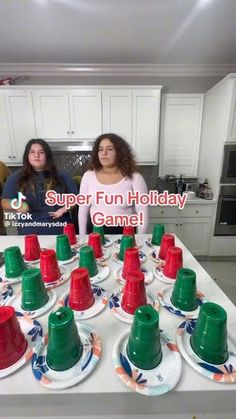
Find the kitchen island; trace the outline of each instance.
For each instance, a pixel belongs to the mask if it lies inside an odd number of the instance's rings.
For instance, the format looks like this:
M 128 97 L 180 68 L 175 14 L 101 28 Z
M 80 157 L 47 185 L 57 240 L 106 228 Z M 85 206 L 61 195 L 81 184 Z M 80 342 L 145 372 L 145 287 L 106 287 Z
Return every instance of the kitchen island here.
M 84 321 L 93 326 L 100 334 L 102 341 L 102 356 L 94 371 L 85 380 L 70 388 L 62 390 L 50 390 L 42 386 L 33 376 L 30 363 L 13 374 L 0 380 L 0 417 L 11 416 L 15 417 L 76 416 L 80 417 L 84 416 L 93 417 L 99 415 L 110 417 L 117 414 L 121 417 L 128 415 L 140 415 L 175 414 L 189 414 L 190 419 L 196 413 L 214 413 L 214 418 L 220 417 L 220 412 L 236 412 L 236 405 L 235 398 L 236 384 L 223 384 L 214 382 L 199 374 L 182 359 L 182 374 L 177 385 L 172 391 L 161 396 L 147 397 L 133 392 L 121 382 L 114 370 L 112 359 L 113 346 L 120 334 L 131 327 L 115 318 L 107 306 L 99 315 Z M 228 330 L 236 337 L 236 308 L 233 304 L 180 241 L 176 237 L 176 245 L 182 247 L 184 266 L 193 269 L 197 276 L 197 287 L 206 297 L 210 301 L 220 304 L 226 311 L 228 315 Z M 160 308 L 160 326 L 174 341 L 177 328 L 183 320 L 173 316 L 162 308 Z M 109 296 L 121 287 L 112 273 L 119 265 L 110 257 L 107 262 L 111 269 L 110 276 L 98 285 L 106 289 Z M 13 236 L 1 237 L 0 248 L 2 252 L 6 247 L 18 244 L 23 252 L 23 237 Z M 55 236 L 39 236 L 40 247 L 55 248 L 56 240 Z M 154 278 L 151 284 L 147 285 L 147 291 L 151 291 L 156 294 L 165 284 Z M 151 250 L 143 241 L 151 235 L 137 235 L 138 240 L 143 244 L 142 251 L 148 255 Z M 55 289 L 59 298 L 70 286 L 68 281 Z M 42 325 L 46 334 L 48 313 L 36 318 Z M 155 263 L 148 257 L 144 265 L 154 269 Z M 66 266 L 71 270 L 78 266 L 78 260 Z M 108 248 L 112 254 L 118 249 L 113 245 Z M 14 290 L 20 289 L 20 284 L 13 285 Z M 113 239 L 118 236 L 108 236 Z

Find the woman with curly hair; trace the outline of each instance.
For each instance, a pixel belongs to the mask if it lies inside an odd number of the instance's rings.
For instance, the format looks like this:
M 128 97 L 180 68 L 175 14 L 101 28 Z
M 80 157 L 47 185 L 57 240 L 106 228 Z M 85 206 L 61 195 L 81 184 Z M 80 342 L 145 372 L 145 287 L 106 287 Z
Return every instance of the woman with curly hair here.
M 6 211 L 11 211 L 15 209 L 17 213 L 24 214 L 28 214 L 28 218 L 24 215 L 19 215 L 16 221 L 18 224 L 18 234 L 22 235 L 31 234 L 45 235 L 62 234 L 63 230 L 63 224 L 71 220 L 70 215 L 65 207 L 61 207 L 57 205 L 49 206 L 45 203 L 45 195 L 47 191 L 51 189 L 59 193 L 72 193 L 77 194 L 78 190 L 75 184 L 72 180 L 65 172 L 57 170 L 51 149 L 47 143 L 41 139 L 31 139 L 26 145 L 23 157 L 23 167 L 10 175 L 5 183 L 2 195 L 2 208 Z M 19 199 L 19 191 L 25 198 Z M 12 207 L 12 200 L 17 204 Z
M 138 233 L 146 233 L 148 225 L 148 210 L 147 206 L 137 205 L 128 205 L 127 196 L 127 191 L 143 193 L 147 193 L 147 187 L 143 177 L 139 172 L 130 147 L 127 142 L 116 134 L 109 133 L 100 135 L 96 140 L 92 151 L 91 162 L 89 166 L 89 170 L 83 176 L 80 186 L 80 193 L 86 195 L 90 195 L 90 205 L 81 205 L 79 209 L 79 228 L 80 234 L 85 234 L 91 232 L 92 228 L 91 220 L 96 212 L 102 213 L 104 217 L 110 215 L 131 215 L 143 211 L 143 225 L 138 225 Z M 117 204 L 113 205 L 108 205 L 104 202 L 95 198 L 98 191 L 102 191 L 107 195 L 122 195 L 123 199 L 122 205 Z M 121 234 L 123 230 L 123 225 L 116 226 L 104 225 L 104 232 L 107 234 Z

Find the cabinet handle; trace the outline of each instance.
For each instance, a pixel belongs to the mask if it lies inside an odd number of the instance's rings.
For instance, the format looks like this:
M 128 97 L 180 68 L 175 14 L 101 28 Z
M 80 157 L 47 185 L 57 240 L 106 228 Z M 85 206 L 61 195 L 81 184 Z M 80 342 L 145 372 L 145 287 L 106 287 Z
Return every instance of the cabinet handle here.
M 199 212 L 199 210 L 196 210 L 197 215 Z
M 161 214 L 164 214 L 164 211 L 161 211 Z
M 11 157 L 13 156 L 8 156 L 9 159 L 13 158 Z
M 70 131 L 67 131 L 67 134 L 70 134 Z
M 16 157 L 17 156 L 13 156 L 14 160 Z
M 71 134 L 74 134 L 74 131 L 71 131 Z
M 182 223 L 180 223 L 180 226 L 182 226 Z
M 177 226 L 178 226 L 177 222 L 176 225 Z

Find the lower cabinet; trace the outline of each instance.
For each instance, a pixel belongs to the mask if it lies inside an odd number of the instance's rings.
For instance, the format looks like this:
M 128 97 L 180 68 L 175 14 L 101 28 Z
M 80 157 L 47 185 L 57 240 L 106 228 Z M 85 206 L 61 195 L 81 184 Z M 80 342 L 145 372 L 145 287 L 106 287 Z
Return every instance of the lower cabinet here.
M 173 207 L 151 208 L 150 213 L 149 231 L 151 234 L 154 224 L 165 224 L 165 232 L 175 234 L 193 255 L 200 256 L 208 255 L 209 251 L 209 247 L 213 206 L 211 205 L 186 205 L 183 211 Z M 173 218 L 173 211 L 174 209 L 177 217 Z M 168 209 L 172 217 L 168 217 Z M 158 214 L 158 218 L 154 216 Z M 206 216 L 202 216 L 203 213 Z M 183 215 L 186 213 L 187 216 Z

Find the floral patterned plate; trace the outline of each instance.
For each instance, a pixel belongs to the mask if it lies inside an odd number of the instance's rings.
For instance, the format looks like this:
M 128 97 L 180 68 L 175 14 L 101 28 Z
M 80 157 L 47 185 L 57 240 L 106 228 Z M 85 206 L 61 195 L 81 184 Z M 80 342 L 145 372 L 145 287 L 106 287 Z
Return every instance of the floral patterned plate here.
M 176 278 L 174 279 L 167 277 L 163 274 L 163 268 L 158 265 L 153 269 L 153 273 L 155 277 L 161 281 L 166 283 L 171 284 L 173 285 L 176 279 Z
M 117 292 L 112 294 L 109 300 L 109 307 L 112 312 L 116 318 L 126 323 L 132 324 L 134 316 L 134 315 L 128 313 L 122 308 L 121 303 L 123 293 L 123 289 L 122 289 Z M 151 293 L 147 293 L 147 303 L 153 307 L 156 311 L 159 311 L 159 301 L 154 298 L 154 297 Z
M 154 250 L 153 250 L 149 253 L 149 257 L 155 262 L 158 263 L 159 266 L 163 267 L 165 263 L 165 261 L 159 258 L 159 248 L 158 248 Z
M 137 248 L 141 248 L 143 244 L 139 241 L 140 240 L 135 239 L 135 247 Z M 117 238 L 119 239 L 116 239 L 114 243 L 116 247 L 120 248 L 121 238 Z
M 145 243 L 147 247 L 154 249 L 158 248 L 157 250 L 159 254 L 159 250 L 160 246 L 152 244 L 151 240 L 153 239 L 150 237 L 149 238 L 145 240 Z
M 24 310 L 21 306 L 21 304 L 22 292 L 20 291 L 15 294 L 9 303 L 9 305 L 13 306 L 14 307 L 16 311 L 20 311 L 26 316 L 33 318 L 39 317 L 41 315 L 45 313 L 53 307 L 56 301 L 57 297 L 56 290 L 52 289 L 48 291 L 48 294 L 49 298 L 46 304 L 38 309 L 31 311 Z
M 151 283 L 153 279 L 153 273 L 151 270 L 144 267 L 142 267 L 141 270 L 144 274 L 145 285 L 147 285 Z M 115 269 L 114 274 L 115 279 L 121 284 L 124 285 L 126 280 L 125 279 L 122 275 L 122 266 L 121 268 Z
M 14 292 L 12 287 L 11 286 L 4 283 L 1 285 L 0 286 L 0 306 L 2 306 L 8 304 L 9 299 L 13 296 Z
M 108 265 L 104 264 L 100 264 L 96 267 L 98 268 L 98 273 L 94 276 L 90 276 L 90 280 L 91 284 L 96 284 L 101 282 L 106 279 L 109 275 L 110 273 L 110 269 Z
M 146 254 L 144 252 L 140 251 L 139 252 L 139 256 L 140 262 L 141 264 L 145 262 L 146 258 Z M 117 262 L 123 265 L 123 261 L 119 259 L 119 252 L 115 252 L 113 255 L 113 259 Z
M 106 292 L 104 289 L 98 286 L 93 285 L 92 287 L 94 298 L 95 296 L 95 301 L 93 305 L 87 309 L 82 311 L 74 310 L 73 309 L 75 319 L 81 320 L 86 319 L 93 317 L 102 311 L 107 304 L 108 300 Z M 69 307 L 68 300 L 69 302 L 69 294 L 70 293 L 66 292 L 59 301 L 59 305 L 63 305 L 67 307 Z
M 110 255 L 110 251 L 106 249 L 103 249 L 103 253 L 102 257 L 98 258 L 95 258 L 97 263 L 101 263 L 108 259 L 109 259 Z M 78 255 L 79 257 L 79 253 L 78 251 Z
M 112 239 L 109 237 L 105 236 L 105 244 L 101 246 L 106 248 L 109 247 L 113 244 L 113 243 Z
M 176 316 L 188 319 L 193 319 L 198 317 L 200 308 L 202 304 L 206 302 L 205 296 L 204 295 L 201 291 L 197 291 L 197 306 L 195 310 L 191 311 L 184 311 L 180 309 L 173 305 L 171 301 L 171 297 L 173 289 L 173 286 L 169 285 L 160 290 L 157 295 L 162 306 L 170 313 L 175 315 Z
M 42 385 L 50 389 L 64 389 L 73 386 L 81 381 L 92 372 L 101 356 L 102 346 L 100 337 L 97 331 L 90 325 L 76 321 L 77 327 L 83 347 L 83 352 L 81 357 L 77 363 L 72 367 L 64 371 L 56 371 L 49 368 L 46 361 L 47 345 L 48 340 L 46 335 L 42 338 L 41 344 L 34 352 L 32 359 L 32 370 L 35 377 Z
M 73 245 L 71 245 L 72 250 L 73 249 L 77 249 L 83 245 L 84 244 L 84 240 L 77 237 L 77 243 Z
M 22 273 L 19 277 L 13 278 L 7 278 L 5 274 L 5 266 L 4 264 L 0 271 L 0 284 L 11 284 L 9 285 L 15 284 L 19 282 L 21 282 L 22 278 Z M 31 265 L 27 263 L 26 265 L 26 269 L 30 269 L 31 267 Z
M 115 370 L 120 379 L 133 391 L 149 396 L 157 396 L 168 392 L 176 386 L 180 378 L 182 370 L 182 362 L 180 354 L 176 345 L 169 337 L 166 333 L 161 330 L 160 335 L 162 351 L 162 359 L 160 364 L 156 368 L 149 370 L 143 370 L 132 364 L 127 355 L 126 349 L 130 331 L 125 331 L 117 340 L 113 349 L 113 362 Z
M 28 316 L 24 316 L 23 312 L 16 312 L 17 317 L 20 325 L 20 327 L 25 336 L 27 340 L 27 347 L 25 352 L 21 358 L 14 364 L 4 369 L 0 369 L 0 379 L 7 376 L 11 374 L 23 366 L 27 361 L 31 359 L 34 350 L 39 346 L 41 341 L 42 341 L 43 331 L 41 324 L 38 321 L 30 319 Z
M 189 365 L 201 374 L 210 379 L 217 382 L 230 384 L 236 382 L 236 344 L 234 340 L 228 334 L 228 344 L 229 358 L 224 364 L 220 365 L 216 365 L 210 364 L 206 362 L 197 356 L 193 350 L 190 343 L 190 338 L 195 328 L 196 322 L 196 318 L 195 320 L 187 320 L 178 327 L 176 336 L 177 342 L 180 352 Z
M 64 265 L 72 263 L 79 257 L 78 252 L 77 250 L 72 248 L 72 256 L 73 254 L 72 258 L 71 258 L 67 260 L 63 261 L 58 260 L 59 265 Z

